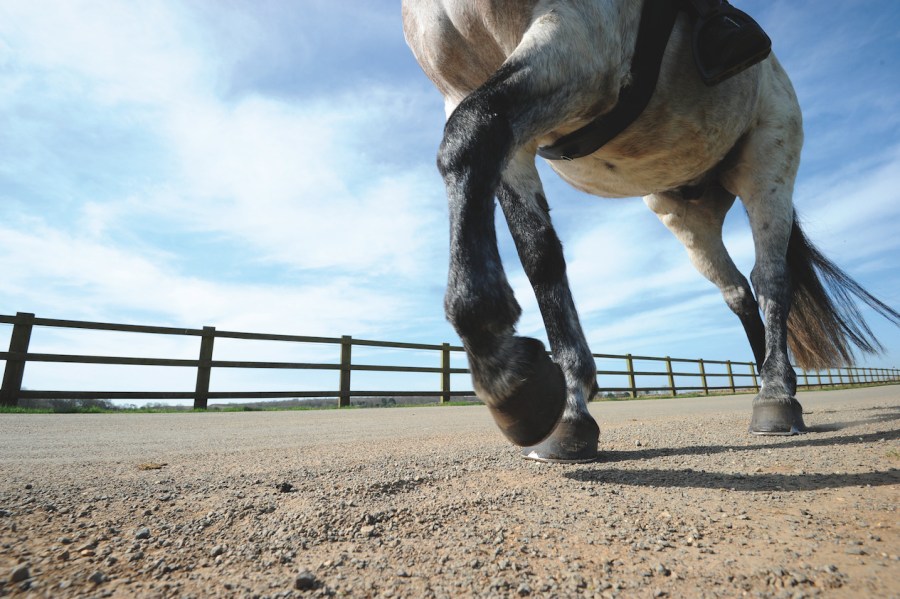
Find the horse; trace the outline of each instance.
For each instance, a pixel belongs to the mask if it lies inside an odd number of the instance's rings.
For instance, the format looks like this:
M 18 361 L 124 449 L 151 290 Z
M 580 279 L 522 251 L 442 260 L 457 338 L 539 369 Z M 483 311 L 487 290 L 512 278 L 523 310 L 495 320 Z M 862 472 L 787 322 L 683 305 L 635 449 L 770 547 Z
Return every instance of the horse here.
M 449 275 L 443 307 L 465 348 L 476 394 L 487 405 L 502 433 L 530 459 L 551 462 L 586 462 L 598 457 L 599 428 L 586 406 L 597 390 L 596 365 L 582 330 L 567 280 L 565 260 L 535 163 L 537 154 L 613 110 L 630 85 L 643 2 L 628 0 L 402 0 L 404 38 L 420 66 L 444 98 L 447 119 L 436 161 L 446 187 L 450 220 Z M 802 115 L 791 81 L 774 54 L 711 88 L 702 82 L 692 60 L 690 21 L 679 13 L 664 50 L 655 89 L 638 118 L 600 148 L 578 158 L 548 161 L 553 171 L 578 190 L 608 198 L 640 197 L 685 247 L 694 267 L 720 290 L 725 302 L 741 321 L 760 373 L 760 390 L 753 400 L 749 432 L 759 435 L 791 435 L 806 431 L 791 358 L 803 369 L 825 369 L 854 361 L 853 348 L 872 353 L 883 350 L 860 314 L 859 300 L 900 326 L 900 314 L 870 294 L 811 245 L 802 230 L 791 200 L 803 140 Z M 516 335 L 515 326 L 521 311 L 503 270 L 494 227 L 495 200 L 499 203 L 542 315 L 553 359 L 539 340 Z M 722 241 L 723 220 L 738 196 L 748 214 L 756 259 L 749 280 L 737 269 Z

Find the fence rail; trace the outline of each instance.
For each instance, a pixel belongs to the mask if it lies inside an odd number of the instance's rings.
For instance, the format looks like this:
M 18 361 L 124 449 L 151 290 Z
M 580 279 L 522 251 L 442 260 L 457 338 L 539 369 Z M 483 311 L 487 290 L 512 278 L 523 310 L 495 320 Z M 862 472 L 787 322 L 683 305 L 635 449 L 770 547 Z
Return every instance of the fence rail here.
M 353 397 L 434 397 L 444 404 L 456 397 L 475 397 L 472 390 L 451 390 L 451 374 L 467 374 L 469 369 L 451 367 L 451 354 L 464 352 L 464 348 L 446 343 L 434 344 L 408 343 L 355 339 L 350 336 L 324 337 L 220 331 L 211 326 L 193 329 L 38 318 L 33 314 L 20 312 L 14 316 L 0 315 L 0 324 L 13 325 L 8 351 L 0 353 L 0 359 L 6 362 L 0 395 L 0 405 L 16 406 L 21 399 L 192 400 L 195 409 L 205 409 L 211 399 L 335 398 L 339 407 L 349 406 Z M 631 355 L 593 354 L 596 361 L 621 361 L 623 369 L 597 369 L 599 392 L 604 395 L 637 397 L 642 394 L 716 393 L 758 390 L 758 374 L 754 362 L 742 362 Z M 25 367 L 28 362 L 177 367 L 196 369 L 196 383 L 193 391 L 78 391 L 22 389 Z M 197 359 L 186 359 L 32 353 L 29 348 L 34 327 L 43 327 L 200 337 L 200 351 Z M 339 373 L 339 389 L 318 391 L 209 391 L 212 369 L 272 369 L 334 371 Z M 332 346 L 339 351 L 340 361 L 336 363 L 224 360 L 214 360 L 215 340 L 226 339 L 291 342 Z M 821 371 L 797 371 L 799 388 L 885 383 L 900 383 L 900 369 L 848 367 Z M 360 390 L 351 388 L 353 371 L 436 374 L 439 390 L 405 391 Z M 438 354 L 435 367 L 358 364 L 353 362 L 353 347 L 368 347 L 432 351 Z M 662 364 L 665 369 L 634 368 L 636 363 Z M 627 381 L 627 385 L 603 386 L 610 378 Z M 648 380 L 648 385 L 637 384 Z

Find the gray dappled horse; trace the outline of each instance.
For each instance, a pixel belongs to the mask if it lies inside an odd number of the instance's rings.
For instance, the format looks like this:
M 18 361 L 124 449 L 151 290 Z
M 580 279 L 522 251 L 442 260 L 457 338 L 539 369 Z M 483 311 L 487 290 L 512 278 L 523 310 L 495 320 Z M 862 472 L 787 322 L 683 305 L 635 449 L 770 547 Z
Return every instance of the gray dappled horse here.
M 403 0 L 404 35 L 421 67 L 444 96 L 447 119 L 437 164 L 446 184 L 451 220 L 449 281 L 445 301 L 446 313 L 466 347 L 476 393 L 488 405 L 501 431 L 533 460 L 582 461 L 596 457 L 599 428 L 585 406 L 596 391 L 596 367 L 581 328 L 567 281 L 566 266 L 535 165 L 538 147 L 550 145 L 610 110 L 629 81 L 642 3 L 632 0 Z M 759 434 L 791 434 L 805 430 L 787 346 L 801 368 L 826 368 L 853 361 L 851 345 L 872 353 L 880 348 L 852 300 L 854 295 L 896 323 L 900 316 L 866 292 L 813 248 L 801 232 L 791 201 L 803 137 L 800 111 L 791 83 L 775 56 L 713 87 L 704 86 L 692 62 L 689 23 L 679 15 L 665 50 L 658 82 L 647 107 L 634 123 L 600 149 L 576 160 L 552 160 L 549 165 L 573 187 L 605 198 L 643 196 L 646 204 L 685 246 L 694 266 L 718 288 L 743 325 L 760 369 L 761 390 L 754 400 L 750 431 Z M 494 225 L 494 197 L 498 199 L 539 304 L 551 346 L 553 362 L 539 341 L 514 335 L 520 309 L 505 276 L 498 251 Z M 722 242 L 722 221 L 738 195 L 749 216 L 756 256 L 750 284 L 735 266 Z

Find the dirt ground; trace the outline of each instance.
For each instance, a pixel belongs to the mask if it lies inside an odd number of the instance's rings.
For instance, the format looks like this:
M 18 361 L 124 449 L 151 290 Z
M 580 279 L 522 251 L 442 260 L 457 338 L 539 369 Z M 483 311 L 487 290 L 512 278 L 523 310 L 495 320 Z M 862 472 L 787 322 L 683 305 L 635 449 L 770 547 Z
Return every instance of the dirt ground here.
M 431 407 L 304 412 L 68 415 L 0 415 L 0 596 L 67 597 L 743 597 L 900 597 L 900 494 L 900 385 L 857 390 L 801 393 L 811 434 L 789 438 L 748 436 L 750 396 L 595 403 L 590 408 L 601 424 L 601 462 L 563 467 L 526 461 L 500 437 L 484 407 Z

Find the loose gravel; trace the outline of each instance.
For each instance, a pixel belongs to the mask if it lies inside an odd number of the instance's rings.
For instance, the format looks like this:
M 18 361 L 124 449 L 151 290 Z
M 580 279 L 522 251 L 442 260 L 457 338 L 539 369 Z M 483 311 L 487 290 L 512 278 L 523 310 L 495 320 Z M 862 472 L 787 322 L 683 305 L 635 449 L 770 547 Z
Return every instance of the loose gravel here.
M 900 484 L 900 386 L 801 394 L 814 433 L 796 437 L 753 437 L 746 434 L 750 397 L 686 399 L 591 404 L 591 410 L 601 423 L 601 462 L 563 467 L 526 461 L 498 435 L 484 407 L 411 408 L 306 412 L 134 415 L 1 415 L 0 424 L 0 596 L 67 597 L 738 597 L 900 597 L 900 537 L 897 507 Z

